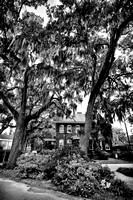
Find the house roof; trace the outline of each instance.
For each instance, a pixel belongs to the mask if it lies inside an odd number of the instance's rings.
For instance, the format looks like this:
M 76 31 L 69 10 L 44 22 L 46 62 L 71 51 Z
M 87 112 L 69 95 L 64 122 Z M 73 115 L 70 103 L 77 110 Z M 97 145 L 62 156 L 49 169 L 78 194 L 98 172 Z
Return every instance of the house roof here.
M 57 140 L 55 139 L 49 138 L 45 138 L 44 141 L 49 141 L 53 142 Z
M 5 134 L 1 134 L 0 136 L 0 140 L 13 140 L 13 135 L 8 135 L 4 133 Z
M 56 120 L 55 121 L 56 125 L 58 123 L 78 123 L 82 124 L 80 123 L 84 124 L 85 122 L 85 114 L 79 113 L 80 112 L 77 113 L 73 116 L 68 117 L 64 116 L 63 118 L 61 117 L 60 117 Z
M 79 140 L 81 138 L 79 136 L 75 135 L 74 134 L 71 138 L 74 140 Z

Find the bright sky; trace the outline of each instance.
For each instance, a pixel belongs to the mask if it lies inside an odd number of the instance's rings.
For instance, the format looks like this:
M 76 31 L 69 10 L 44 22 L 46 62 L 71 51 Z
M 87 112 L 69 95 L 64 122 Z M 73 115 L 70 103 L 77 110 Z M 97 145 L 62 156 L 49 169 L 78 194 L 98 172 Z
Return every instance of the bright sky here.
M 44 18 L 44 27 L 47 23 L 48 19 L 46 12 L 46 10 L 45 6 L 40 6 L 36 9 L 29 7 L 28 8 L 28 10 L 26 6 L 25 8 L 24 6 L 22 13 L 24 10 L 27 10 L 30 12 L 33 12 L 37 15 L 42 16 L 40 17 Z M 50 0 L 48 1 L 51 6 L 54 6 L 59 4 L 59 0 Z

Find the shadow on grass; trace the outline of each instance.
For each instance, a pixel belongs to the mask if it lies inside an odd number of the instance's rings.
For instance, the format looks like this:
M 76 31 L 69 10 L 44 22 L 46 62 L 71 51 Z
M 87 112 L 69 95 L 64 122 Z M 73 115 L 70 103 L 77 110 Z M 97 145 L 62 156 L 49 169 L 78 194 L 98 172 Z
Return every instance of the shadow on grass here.
M 121 167 L 116 170 L 116 171 L 125 175 L 125 176 L 132 177 L 133 177 L 133 168 L 129 168 Z

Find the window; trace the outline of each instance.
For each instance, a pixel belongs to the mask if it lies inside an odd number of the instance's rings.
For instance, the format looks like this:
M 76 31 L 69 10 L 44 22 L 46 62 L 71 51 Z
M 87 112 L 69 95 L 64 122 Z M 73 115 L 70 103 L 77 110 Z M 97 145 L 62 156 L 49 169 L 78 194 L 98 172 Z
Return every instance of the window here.
M 64 145 L 64 141 L 65 140 L 61 139 L 59 141 L 59 148 L 62 148 Z
M 105 146 L 105 150 L 110 150 L 110 147 L 108 143 L 106 143 Z
M 70 139 L 68 139 L 67 142 L 67 144 L 71 145 L 72 144 L 72 140 Z
M 64 125 L 60 125 L 59 128 L 59 133 L 64 133 Z
M 89 140 L 89 150 L 93 150 L 93 141 L 91 140 Z
M 67 133 L 72 133 L 72 126 L 71 125 L 67 125 Z
M 80 125 L 76 125 L 76 127 L 75 131 L 78 136 L 78 132 L 80 129 Z
M 103 150 L 103 144 L 102 140 L 99 141 L 100 147 L 100 149 Z

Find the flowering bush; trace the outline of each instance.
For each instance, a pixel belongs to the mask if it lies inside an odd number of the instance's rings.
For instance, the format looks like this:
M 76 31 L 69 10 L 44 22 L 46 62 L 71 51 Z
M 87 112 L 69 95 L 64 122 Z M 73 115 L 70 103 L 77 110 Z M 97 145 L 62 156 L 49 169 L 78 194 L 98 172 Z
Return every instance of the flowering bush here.
M 44 175 L 46 179 L 51 179 L 54 175 L 56 173 L 57 169 L 56 167 L 57 167 L 59 163 L 63 166 L 62 167 L 67 163 L 67 164 L 69 163 L 70 165 L 74 165 L 76 161 L 77 164 L 77 160 L 82 164 L 84 162 L 89 161 L 89 158 L 85 157 L 85 155 L 78 149 L 80 148 L 75 148 L 73 149 L 69 147 L 66 147 L 61 150 L 56 150 L 53 155 L 51 155 L 47 163 L 46 164 L 45 166 L 44 164 L 43 171 Z
M 18 158 L 17 163 L 17 168 L 19 177 L 23 178 L 27 178 L 50 179 L 52 183 L 56 186 L 58 190 L 72 195 L 79 196 L 87 198 L 95 194 L 102 195 L 108 192 L 114 193 L 116 195 L 130 195 L 131 193 L 130 189 L 122 182 L 118 180 L 114 180 L 114 173 L 110 171 L 109 167 L 103 167 L 97 162 L 90 161 L 88 158 L 77 149 L 76 150 L 67 148 L 62 150 L 58 150 L 52 153 L 50 152 L 49 154 L 45 153 L 45 155 L 22 155 Z
M 78 196 L 86 197 L 90 197 L 92 195 L 96 192 L 103 192 L 102 188 L 95 177 L 94 177 L 92 172 L 89 168 L 89 165 L 88 168 L 86 164 L 86 166 L 82 166 L 77 163 L 77 166 L 76 164 L 74 165 L 64 164 L 63 167 L 59 164 L 56 169 L 58 170 L 52 180 L 52 183 L 54 183 L 60 191 L 64 192 Z
M 114 178 L 114 172 L 111 172 L 109 168 L 107 166 L 99 168 L 97 175 L 98 173 L 100 181 L 102 178 L 102 180 L 105 179 L 107 181 L 113 180 Z
M 107 191 L 112 192 L 116 195 L 120 195 L 123 194 L 115 191 L 117 190 L 113 189 L 115 184 L 114 179 L 114 173 L 113 171 L 112 173 L 108 167 L 103 167 L 97 162 L 87 161 L 86 157 L 82 156 L 79 151 L 77 153 L 73 151 L 72 153 L 68 154 L 63 153 L 57 156 L 58 158 L 57 165 L 55 166 L 55 170 L 54 175 L 52 178 L 52 182 L 58 189 L 59 190 L 66 193 L 77 196 L 81 196 L 87 198 L 93 195 L 94 194 L 103 194 Z M 130 194 L 130 191 L 126 189 L 128 193 L 127 195 Z M 119 184 L 117 188 L 121 187 Z M 124 189 L 124 185 L 123 183 L 123 187 Z M 125 191 L 125 189 L 122 190 Z M 126 184 L 125 187 L 126 188 Z
M 43 177 L 43 170 L 42 170 L 44 165 L 48 162 L 49 156 L 50 155 L 41 155 L 27 154 L 29 155 L 22 154 L 17 160 L 17 165 L 16 169 L 18 172 L 18 176 L 21 178 L 39 178 Z
M 43 155 L 53 155 L 54 154 L 56 150 L 55 149 L 49 150 L 51 149 L 44 149 L 43 151 Z
M 117 180 L 113 180 L 111 183 L 111 187 L 110 185 L 109 191 L 113 192 L 116 196 L 121 196 L 126 197 L 126 199 L 130 197 L 130 199 L 133 195 L 133 191 L 125 184 L 126 183 L 118 179 L 115 179 Z
M 106 189 L 110 188 L 111 184 L 110 182 L 107 182 L 104 178 L 101 182 L 101 186 Z
M 100 164 L 96 162 L 89 162 L 85 159 L 79 154 L 73 153 L 74 154 L 63 157 L 59 160 L 57 165 L 55 174 L 52 179 L 52 183 L 57 186 L 58 190 L 65 192 L 69 194 L 76 195 L 76 196 L 89 197 L 95 193 L 102 193 L 105 191 L 106 187 L 101 184 L 102 179 L 108 180 L 108 178 L 113 179 L 113 175 L 109 168 L 102 168 Z M 110 181 L 107 185 L 108 188 L 110 185 Z

